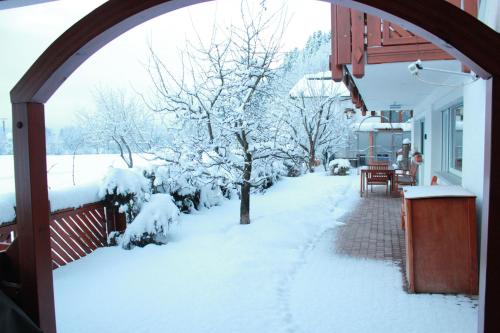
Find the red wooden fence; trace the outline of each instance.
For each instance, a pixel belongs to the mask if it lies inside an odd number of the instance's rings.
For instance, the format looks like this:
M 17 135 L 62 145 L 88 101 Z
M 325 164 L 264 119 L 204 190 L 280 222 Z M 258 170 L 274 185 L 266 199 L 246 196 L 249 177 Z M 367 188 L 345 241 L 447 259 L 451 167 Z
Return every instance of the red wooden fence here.
M 71 208 L 57 211 L 51 214 L 50 219 L 50 237 L 53 268 L 57 268 L 79 259 L 108 244 L 107 237 L 110 232 L 116 230 L 123 231 L 125 226 L 124 218 L 123 214 L 116 214 L 107 209 L 102 202 L 88 204 L 76 209 Z M 7 248 L 14 240 L 16 236 L 17 230 L 15 222 L 9 224 L 0 226 L 0 250 Z

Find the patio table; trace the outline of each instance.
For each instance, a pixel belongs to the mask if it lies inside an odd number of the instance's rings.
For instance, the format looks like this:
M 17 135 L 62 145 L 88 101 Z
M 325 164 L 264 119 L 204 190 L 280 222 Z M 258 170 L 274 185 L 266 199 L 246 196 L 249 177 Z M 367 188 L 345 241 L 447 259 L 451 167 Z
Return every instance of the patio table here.
M 384 173 L 388 176 L 390 183 L 390 192 L 391 194 L 395 192 L 397 192 L 397 186 L 395 180 L 396 169 L 390 167 L 386 169 L 382 169 L 372 170 L 365 166 L 360 168 L 360 196 L 362 196 L 365 191 L 365 187 L 366 187 L 366 191 L 368 191 L 366 182 L 367 174 L 368 171 L 375 171 L 379 173 Z

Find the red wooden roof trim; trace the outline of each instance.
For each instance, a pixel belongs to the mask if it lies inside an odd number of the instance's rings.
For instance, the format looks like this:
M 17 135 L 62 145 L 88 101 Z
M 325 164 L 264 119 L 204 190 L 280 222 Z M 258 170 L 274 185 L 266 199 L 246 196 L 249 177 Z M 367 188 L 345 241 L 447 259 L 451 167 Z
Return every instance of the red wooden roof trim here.
M 476 17 L 478 16 L 478 1 L 480 0 L 464 0 L 464 11 L 473 16 Z
M 382 36 L 381 19 L 378 17 L 371 15 L 367 14 L 367 46 L 370 47 L 380 47 L 382 44 Z
M 404 6 L 398 1 L 374 0 L 332 0 L 332 2 L 350 6 L 352 8 L 366 12 L 372 15 L 381 17 L 399 25 L 405 29 L 410 31 L 431 42 L 471 68 L 477 74 L 483 78 L 489 78 L 494 74 L 500 73 L 500 62 L 496 61 L 500 47 L 500 34 L 495 31 L 480 21 L 451 4 L 445 1 L 424 0 L 414 1 L 405 1 Z
M 399 62 L 408 62 L 415 61 L 419 59 L 424 61 L 427 60 L 453 60 L 453 57 L 439 48 L 429 43 L 424 44 L 419 44 L 388 46 L 377 48 L 368 48 L 367 53 L 367 64 L 377 64 Z
M 330 69 L 332 72 L 332 79 L 336 82 L 342 81 L 343 77 L 343 66 L 338 63 L 338 52 L 339 48 L 338 43 L 338 37 L 337 39 L 338 33 L 337 22 L 336 18 L 338 9 L 339 6 L 335 5 L 331 5 L 331 21 L 332 41 L 331 39 L 332 47 L 332 54 L 330 57 Z
M 350 9 L 342 6 L 337 6 L 336 14 L 335 18 L 337 45 L 337 64 L 343 65 L 351 63 L 351 52 L 352 48 L 351 43 L 351 14 Z
M 365 73 L 365 40 L 364 36 L 365 30 L 365 13 L 360 11 L 355 10 L 351 10 L 352 34 L 352 53 L 351 62 L 353 67 L 352 70 L 352 75 L 358 78 L 362 78 Z

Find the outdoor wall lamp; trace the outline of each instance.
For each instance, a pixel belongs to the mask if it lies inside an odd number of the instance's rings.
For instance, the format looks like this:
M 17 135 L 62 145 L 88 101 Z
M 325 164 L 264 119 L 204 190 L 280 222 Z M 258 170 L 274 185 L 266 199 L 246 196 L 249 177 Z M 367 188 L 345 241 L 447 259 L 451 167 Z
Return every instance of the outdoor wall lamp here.
M 408 65 L 408 69 L 411 75 L 417 78 L 418 80 L 428 84 L 440 86 L 446 86 L 457 87 L 467 85 L 472 83 L 478 80 L 480 78 L 474 73 L 466 73 L 459 71 L 454 71 L 436 68 L 424 67 L 420 59 Z M 457 85 L 455 84 L 451 84 L 435 82 L 431 82 L 423 79 L 420 75 L 420 71 L 428 71 L 460 76 L 471 79 L 471 81 L 461 83 Z

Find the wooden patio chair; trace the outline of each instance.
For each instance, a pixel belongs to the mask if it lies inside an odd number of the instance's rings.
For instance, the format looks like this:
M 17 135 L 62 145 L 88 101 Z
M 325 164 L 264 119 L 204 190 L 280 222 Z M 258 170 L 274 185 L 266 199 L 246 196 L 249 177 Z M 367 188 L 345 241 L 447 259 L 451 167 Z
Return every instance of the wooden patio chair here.
M 373 170 L 387 170 L 389 167 L 389 163 L 387 162 L 369 162 L 368 165 L 368 169 Z
M 399 189 L 399 186 L 415 186 L 416 184 L 416 177 L 418 170 L 418 164 L 412 162 L 410 166 L 410 168 L 408 172 L 398 173 L 395 174 L 395 181 Z
M 367 189 L 366 193 L 368 193 L 368 186 L 372 185 L 371 186 L 371 190 L 373 193 L 373 185 L 385 185 L 386 187 L 386 194 L 389 193 L 389 176 L 386 172 L 382 172 L 383 169 L 370 169 L 366 171 L 366 183 Z

